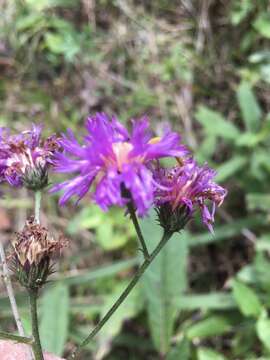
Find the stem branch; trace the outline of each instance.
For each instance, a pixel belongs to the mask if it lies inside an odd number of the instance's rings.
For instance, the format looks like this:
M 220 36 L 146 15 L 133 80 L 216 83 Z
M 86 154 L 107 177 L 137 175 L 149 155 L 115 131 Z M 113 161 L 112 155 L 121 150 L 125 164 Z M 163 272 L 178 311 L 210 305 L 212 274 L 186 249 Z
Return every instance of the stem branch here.
M 19 335 L 23 337 L 25 335 L 22 323 L 20 318 L 18 309 L 15 297 L 13 288 L 9 274 L 8 266 L 7 266 L 5 253 L 3 245 L 1 241 L 0 242 L 0 256 L 2 264 L 3 274 L 3 278 L 6 288 L 11 307 L 11 308 L 13 315 L 18 331 Z
M 22 343 L 31 345 L 33 343 L 33 339 L 31 338 L 19 336 L 4 332 L 0 332 L 0 339 L 9 340 L 14 341 L 18 343 Z
M 40 224 L 40 215 L 41 203 L 41 199 L 42 195 L 41 191 L 36 191 L 35 194 L 35 219 L 36 223 Z
M 37 307 L 37 298 L 38 290 L 36 289 L 30 289 L 28 290 L 30 305 L 31 318 L 32 328 L 32 335 L 34 339 L 32 346 L 35 358 L 35 360 L 44 360 L 41 344 L 40 340 L 38 324 Z
M 144 256 L 145 259 L 149 259 L 150 257 L 144 238 L 142 234 L 138 220 L 136 214 L 133 204 L 130 201 L 127 205 L 128 210 L 130 214 L 131 219 L 135 228 L 139 241 L 142 247 L 143 252 Z
M 162 249 L 168 241 L 172 235 L 172 233 L 164 232 L 163 236 L 159 243 L 149 257 L 144 259 L 144 261 L 137 271 L 127 287 L 122 293 L 118 299 L 105 315 L 96 326 L 90 334 L 78 347 L 71 355 L 71 359 L 75 359 L 80 352 L 81 352 L 82 348 L 86 346 L 93 338 L 102 328 L 128 296 L 131 291 L 135 286 L 138 282 L 146 270 Z

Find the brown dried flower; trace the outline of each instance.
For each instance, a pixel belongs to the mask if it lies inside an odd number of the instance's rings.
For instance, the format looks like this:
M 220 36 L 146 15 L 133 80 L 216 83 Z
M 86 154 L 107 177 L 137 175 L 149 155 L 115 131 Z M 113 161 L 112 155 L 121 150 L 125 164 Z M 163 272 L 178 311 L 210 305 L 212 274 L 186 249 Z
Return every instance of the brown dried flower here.
M 67 241 L 61 235 L 57 241 L 50 236 L 46 228 L 35 222 L 33 218 L 30 218 L 26 223 L 22 231 L 16 234 L 16 238 L 12 245 L 13 245 L 14 251 L 10 257 L 12 262 L 12 270 L 14 271 L 22 285 L 28 287 L 40 287 L 45 283 L 51 271 L 51 260 L 67 245 Z

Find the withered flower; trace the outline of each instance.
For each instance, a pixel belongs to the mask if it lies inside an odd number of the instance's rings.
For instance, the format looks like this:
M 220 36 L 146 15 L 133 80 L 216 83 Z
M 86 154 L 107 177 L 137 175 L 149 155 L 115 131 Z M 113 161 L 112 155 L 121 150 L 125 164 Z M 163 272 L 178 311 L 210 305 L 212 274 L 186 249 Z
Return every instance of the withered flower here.
M 27 288 L 40 288 L 46 281 L 48 277 L 52 272 L 52 261 L 60 252 L 67 245 L 67 241 L 61 236 L 56 240 L 51 237 L 46 228 L 35 222 L 33 218 L 30 218 L 26 223 L 22 231 L 16 234 L 16 238 L 12 245 L 14 250 L 10 257 L 11 264 L 11 268 L 22 285 Z

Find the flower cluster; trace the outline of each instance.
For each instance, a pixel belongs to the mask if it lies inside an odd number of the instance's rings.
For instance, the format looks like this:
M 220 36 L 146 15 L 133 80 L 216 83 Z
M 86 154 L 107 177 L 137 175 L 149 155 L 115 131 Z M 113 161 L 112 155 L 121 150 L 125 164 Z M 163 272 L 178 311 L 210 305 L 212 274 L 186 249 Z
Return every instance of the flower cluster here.
M 16 238 L 13 244 L 13 248 L 14 250 L 10 257 L 12 270 L 14 271 L 22 285 L 28 288 L 33 287 L 40 287 L 45 283 L 50 273 L 51 267 L 51 260 L 59 253 L 61 249 L 67 245 L 67 241 L 61 236 L 56 240 L 50 237 L 47 229 L 36 223 L 34 219 L 30 218 L 26 223 L 22 231 L 16 234 Z
M 145 117 L 136 121 L 132 121 L 132 128 L 130 132 L 114 117 L 110 118 L 105 114 L 99 113 L 86 120 L 86 136 L 79 142 L 71 130 L 58 139 L 53 135 L 42 142 L 41 135 L 42 127 L 33 125 L 31 130 L 22 133 L 18 135 L 11 135 L 8 129 L 0 128 L 0 181 L 7 181 L 10 185 L 18 187 L 23 185 L 32 190 L 39 190 L 48 184 L 47 170 L 52 164 L 56 172 L 74 174 L 70 179 L 53 186 L 51 192 L 63 191 L 59 205 L 64 205 L 71 197 L 76 196 L 80 201 L 86 194 L 105 211 L 112 206 L 116 205 L 122 207 L 132 204 L 139 216 L 146 215 L 151 206 L 155 206 L 158 212 L 161 225 L 168 231 L 179 231 L 191 217 L 196 209 L 200 209 L 203 222 L 212 233 L 215 210 L 222 202 L 226 195 L 226 190 L 214 182 L 215 172 L 206 165 L 200 166 L 195 162 L 187 149 L 180 141 L 180 136 L 169 129 L 165 130 L 162 136 L 155 138 L 149 128 L 149 121 Z M 165 156 L 177 159 L 178 165 L 172 168 L 162 168 L 159 160 Z M 213 204 L 210 211 L 207 203 Z
M 155 203 L 157 207 L 161 224 L 165 228 L 171 231 L 179 231 L 183 226 L 182 222 L 191 217 L 197 207 L 200 209 L 203 222 L 212 233 L 216 206 L 220 206 L 225 198 L 227 191 L 212 180 L 216 175 L 215 171 L 206 165 L 200 167 L 193 159 L 187 159 L 177 166 L 168 169 L 160 168 L 156 169 L 154 177 L 156 181 L 159 185 L 156 189 L 155 196 Z M 207 201 L 213 204 L 210 212 L 207 206 Z
M 126 206 L 128 202 L 132 202 L 139 216 L 145 215 L 151 206 L 156 205 L 161 225 L 168 231 L 179 231 L 191 217 L 197 207 L 201 210 L 203 223 L 212 231 L 216 206 L 220 205 L 226 195 L 226 190 L 215 183 L 213 179 L 216 173 L 206 165 L 200 167 L 192 158 L 185 146 L 181 144 L 179 135 L 167 129 L 161 137 L 154 137 L 149 129 L 149 123 L 147 119 L 143 118 L 133 123 L 131 134 L 114 118 L 110 119 L 106 114 L 99 114 L 87 120 L 86 125 L 87 134 L 81 145 L 70 130 L 60 141 L 62 151 L 56 153 L 54 163 L 57 172 L 66 173 L 76 173 L 75 177 L 54 186 L 52 192 L 63 190 L 63 194 L 60 200 L 61 206 L 74 195 L 81 199 L 92 189 L 90 196 L 103 210 L 107 210 L 111 205 Z M 159 163 L 159 159 L 164 157 L 174 157 L 178 162 L 178 166 L 168 169 L 162 168 Z M 207 206 L 209 200 L 213 204 L 210 212 Z
M 59 145 L 55 136 L 53 135 L 48 138 L 43 142 L 41 138 L 42 127 L 37 125 L 32 125 L 32 129 L 16 135 L 11 134 L 9 129 L 5 128 L 0 128 L 0 182 L 7 181 L 11 186 L 18 187 L 24 185 L 28 188 L 34 190 L 38 190 L 46 186 L 48 181 L 47 171 L 52 159 L 54 152 L 59 149 Z
M 131 134 L 114 118 L 110 119 L 106 114 L 99 114 L 87 120 L 86 125 L 87 135 L 84 139 L 82 145 L 77 140 L 71 131 L 64 135 L 60 143 L 64 151 L 57 154 L 54 164 L 56 171 L 64 173 L 76 173 L 75 177 L 55 186 L 52 191 L 65 190 L 60 200 L 61 205 L 65 204 L 68 199 L 75 195 L 80 199 L 93 187 L 91 197 L 104 211 L 113 205 L 124 206 L 132 200 L 140 216 L 144 215 L 153 204 L 155 185 L 151 168 L 153 161 L 167 156 L 182 157 L 187 154 L 186 148 L 180 144 L 180 138 L 178 134 L 167 130 L 162 137 L 153 138 L 149 128 L 149 121 L 145 118 L 133 123 Z

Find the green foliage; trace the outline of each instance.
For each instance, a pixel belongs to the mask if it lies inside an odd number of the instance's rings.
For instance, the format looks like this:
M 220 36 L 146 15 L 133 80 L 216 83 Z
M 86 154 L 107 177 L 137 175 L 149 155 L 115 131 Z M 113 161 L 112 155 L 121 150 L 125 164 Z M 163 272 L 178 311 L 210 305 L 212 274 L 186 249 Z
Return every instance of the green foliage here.
M 198 351 L 198 360 L 226 360 L 226 358 L 221 354 L 217 352 L 210 349 L 204 348 L 200 348 Z
M 173 299 L 180 298 L 186 288 L 187 278 L 186 279 L 187 249 L 187 237 L 176 233 L 170 240 L 157 259 L 153 263 L 146 272 L 143 279 L 143 290 L 146 301 L 148 313 L 149 323 L 154 344 L 161 353 L 167 353 L 170 347 L 170 340 L 173 333 L 173 328 L 177 315 L 177 307 Z M 142 228 L 144 236 L 147 240 L 147 245 L 150 250 L 153 250 L 162 235 L 162 231 L 156 222 L 156 214 L 152 212 L 151 217 L 146 218 L 142 223 Z
M 52 287 L 47 290 L 42 299 L 41 314 L 42 312 L 42 319 L 40 323 L 40 334 L 42 341 L 42 346 L 48 351 L 56 354 L 60 356 L 62 355 L 67 339 L 68 335 L 69 315 L 69 293 L 68 288 L 64 284 L 58 283 L 57 285 Z
M 241 283 L 235 280 L 233 282 L 233 295 L 240 309 L 244 316 L 253 316 L 258 317 L 262 311 L 262 306 L 255 292 L 250 288 L 244 284 Z
M 242 82 L 238 88 L 237 95 L 238 101 L 241 111 L 243 120 L 245 123 L 246 130 L 253 132 L 254 130 L 254 132 L 258 130 L 260 126 L 260 122 L 262 114 L 261 115 L 261 110 L 253 93 L 248 82 Z
M 218 171 L 216 180 L 228 188 L 229 194 L 216 218 L 215 235 L 206 232 L 196 221 L 181 234 L 175 236 L 145 274 L 142 282 L 96 340 L 88 346 L 82 357 L 108 360 L 143 359 L 159 359 L 160 355 L 167 360 L 269 360 L 270 261 L 269 191 L 270 175 L 270 122 L 269 107 L 270 53 L 268 49 L 270 33 L 269 0 L 195 1 L 120 1 L 26 0 L 22 1 L 3 1 L 1 5 L 0 31 L 0 125 L 23 129 L 32 121 L 45 123 L 47 133 L 60 132 L 69 127 L 77 133 L 82 133 L 82 124 L 89 112 L 102 111 L 118 114 L 122 121 L 145 114 L 149 115 L 157 134 L 166 122 L 182 134 L 183 142 L 195 150 L 195 156 L 200 163 L 207 162 Z M 54 198 L 46 196 L 44 207 L 51 228 L 61 228 L 70 238 L 70 249 L 60 266 L 53 285 L 44 290 L 40 312 L 42 340 L 45 348 L 62 355 L 65 343 L 77 344 L 88 335 L 91 329 L 127 284 L 141 260 L 137 253 L 138 245 L 134 231 L 127 216 L 116 208 L 106 214 L 88 202 L 58 210 Z M 0 206 L 14 219 L 21 218 L 23 211 L 30 213 L 32 204 L 28 197 L 5 193 L 0 200 Z M 162 233 L 151 217 L 142 223 L 149 248 L 153 248 Z M 1 329 L 12 328 L 10 308 L 6 297 L 0 296 Z M 31 332 L 26 300 L 19 292 L 17 296 L 26 331 Z
M 92 230 L 96 231 L 96 240 L 101 247 L 105 250 L 114 250 L 122 247 L 126 245 L 129 240 L 134 239 L 135 235 L 135 230 L 127 219 L 124 215 L 122 210 L 116 208 L 111 211 L 105 214 L 99 207 L 92 205 L 91 207 L 87 207 L 82 211 L 70 222 L 68 227 L 68 231 L 71 235 L 76 233 L 79 229 L 83 229 Z M 102 226 L 102 225 L 106 223 L 106 226 Z

